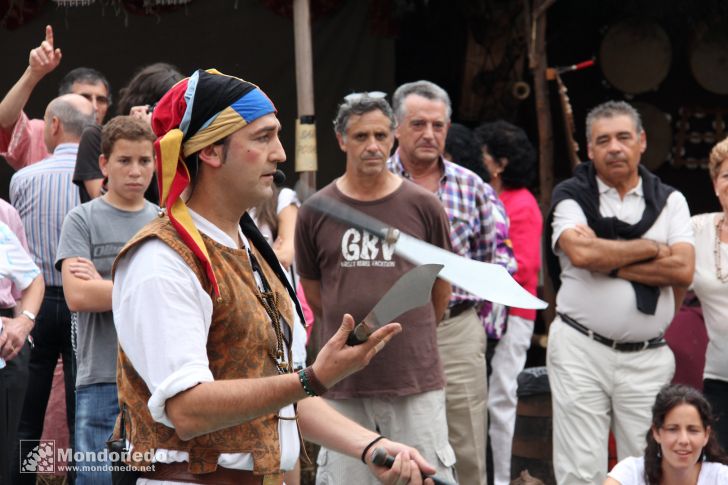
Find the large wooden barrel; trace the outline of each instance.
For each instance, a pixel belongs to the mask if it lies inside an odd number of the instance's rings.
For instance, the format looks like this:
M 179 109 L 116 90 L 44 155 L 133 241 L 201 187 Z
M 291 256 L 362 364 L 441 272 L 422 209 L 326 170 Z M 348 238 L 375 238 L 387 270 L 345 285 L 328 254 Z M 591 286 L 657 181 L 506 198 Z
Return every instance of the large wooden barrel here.
M 518 377 L 518 395 L 517 414 L 512 449 L 511 474 L 512 479 L 518 478 L 523 470 L 528 470 L 530 475 L 541 480 L 547 485 L 555 485 L 555 481 L 552 460 L 552 411 L 551 396 L 546 367 L 526 368 Z

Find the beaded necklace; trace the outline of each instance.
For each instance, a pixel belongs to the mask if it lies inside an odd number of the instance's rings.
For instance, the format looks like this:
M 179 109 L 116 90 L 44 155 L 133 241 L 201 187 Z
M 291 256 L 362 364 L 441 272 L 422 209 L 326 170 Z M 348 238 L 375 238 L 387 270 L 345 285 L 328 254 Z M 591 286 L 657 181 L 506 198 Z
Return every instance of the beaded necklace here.
M 721 262 L 721 235 L 723 224 L 725 217 L 722 215 L 716 225 L 716 231 L 714 251 L 715 262 L 716 276 L 718 280 L 722 283 L 728 283 L 728 273 L 724 274 L 723 273 Z

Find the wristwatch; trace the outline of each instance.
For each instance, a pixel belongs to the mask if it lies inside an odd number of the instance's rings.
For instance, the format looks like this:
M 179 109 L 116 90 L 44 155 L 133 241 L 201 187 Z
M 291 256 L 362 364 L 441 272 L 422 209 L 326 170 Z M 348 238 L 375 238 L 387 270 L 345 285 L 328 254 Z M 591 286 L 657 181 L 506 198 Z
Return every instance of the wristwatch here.
M 36 317 L 37 316 L 33 313 L 27 310 L 23 310 L 21 313 L 21 315 L 23 315 L 28 318 L 31 322 L 35 323 Z

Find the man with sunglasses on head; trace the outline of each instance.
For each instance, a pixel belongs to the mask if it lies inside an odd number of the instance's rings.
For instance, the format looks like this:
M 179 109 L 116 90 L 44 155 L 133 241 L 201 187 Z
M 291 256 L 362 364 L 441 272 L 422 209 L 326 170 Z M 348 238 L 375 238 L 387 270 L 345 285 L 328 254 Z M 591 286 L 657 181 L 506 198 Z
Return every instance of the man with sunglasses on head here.
M 449 444 L 445 411 L 444 374 L 437 347 L 436 330 L 451 294 L 450 284 L 437 279 L 432 290 L 431 302 L 397 317 L 403 328 L 402 334 L 388 345 L 367 368 L 342 380 L 327 393 L 326 399 L 334 408 L 364 427 L 413 446 L 437 469 L 439 477 L 453 480 L 454 453 Z M 339 146 L 346 155 L 345 173 L 311 198 L 327 197 L 360 211 L 421 240 L 450 250 L 449 227 L 446 214 L 437 198 L 420 187 L 389 172 L 386 165 L 394 140 L 395 118 L 383 92 L 350 94 L 340 105 L 333 125 Z M 340 223 L 329 216 L 311 209 L 309 203 L 304 203 L 300 210 L 295 237 L 297 266 L 306 297 L 316 316 L 316 325 L 322 326 L 322 338 L 328 341 L 337 331 L 341 314 L 349 312 L 360 322 L 391 286 L 415 265 L 394 254 L 394 246 L 365 231 Z M 360 461 L 323 447 L 318 457 L 317 485 L 331 485 L 345 483 L 368 484 L 374 481 Z
M 38 83 L 47 75 L 56 69 L 60 63 L 62 55 L 60 49 L 55 47 L 52 27 L 48 25 L 45 32 L 45 40 L 37 47 L 31 50 L 29 56 L 29 65 L 19 79 L 0 102 L 0 154 L 14 170 L 18 170 L 28 165 L 41 161 L 49 156 L 43 139 L 44 123 L 43 119 L 30 119 L 23 110 Z M 71 93 L 81 95 L 92 103 L 95 113 L 96 122 L 101 125 L 110 105 L 110 89 L 108 81 L 101 73 L 92 68 L 80 67 L 70 71 L 62 80 L 59 86 L 59 96 Z

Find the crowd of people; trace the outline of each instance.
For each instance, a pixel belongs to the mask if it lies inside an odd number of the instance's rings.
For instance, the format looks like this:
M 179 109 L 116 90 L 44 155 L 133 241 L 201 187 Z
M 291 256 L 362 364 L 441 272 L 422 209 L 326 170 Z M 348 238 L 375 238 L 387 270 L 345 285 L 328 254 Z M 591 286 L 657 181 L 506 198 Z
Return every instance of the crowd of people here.
M 728 253 L 728 139 L 717 144 L 711 153 L 709 171 L 722 212 L 691 216 L 685 197 L 639 164 L 647 139 L 638 113 L 626 102 L 608 101 L 592 109 L 585 120 L 589 160 L 578 165 L 572 177 L 556 186 L 545 219 L 532 192 L 537 164 L 535 151 L 524 130 L 501 119 L 471 129 L 453 122 L 449 93 L 429 80 L 399 85 L 390 104 L 380 92 L 348 93 L 339 103 L 333 133 L 342 153 L 341 176 L 303 201 L 292 189 L 276 187 L 278 165 L 286 161 L 274 104 L 258 86 L 210 68 L 184 76 L 167 63 L 144 66 L 120 92 L 116 117 L 106 120 L 112 99 L 109 81 L 93 68 L 73 68 L 63 79 L 42 120 L 30 118 L 23 110 L 37 84 L 60 65 L 62 55 L 48 26 L 43 43 L 30 51 L 28 68 L 0 102 L 0 154 L 15 171 L 10 184 L 10 204 L 0 200 L 0 438 L 0 483 L 35 483 L 36 474 L 22 472 L 29 450 L 19 444 L 41 439 L 54 368 L 60 356 L 63 362 L 68 430 L 77 461 L 68 481 L 80 484 L 140 483 L 299 484 L 301 438 L 318 443 L 317 484 L 433 483 L 432 478 L 463 485 L 509 484 L 522 470 L 510 470 L 518 384 L 533 334 L 536 311 L 494 305 L 438 278 L 432 288 L 430 302 L 377 329 L 363 345 L 347 346 L 347 336 L 392 284 L 414 266 L 394 252 L 393 243 L 315 209 L 318 198 L 328 198 L 461 257 L 501 265 L 529 292 L 536 294 L 543 259 L 556 291 L 556 319 L 550 324 L 547 362 L 553 403 L 553 466 L 559 485 L 594 484 L 702 485 L 728 483 L 728 417 L 727 315 Z M 703 305 L 709 338 L 702 393 L 685 385 L 670 386 L 676 361 L 663 336 L 691 283 Z M 109 445 L 131 452 L 101 472 L 95 456 Z M 607 475 L 607 439 L 613 431 L 620 463 Z M 320 352 L 307 358 L 306 343 L 312 325 L 318 326 Z

